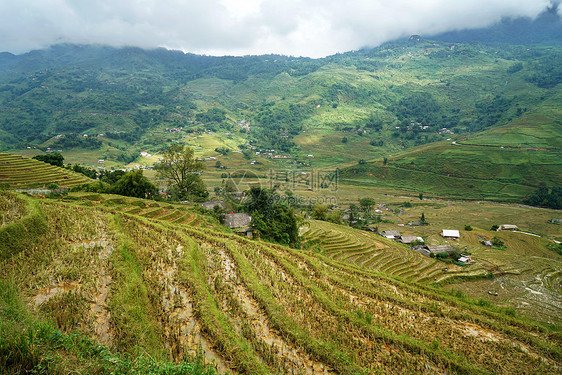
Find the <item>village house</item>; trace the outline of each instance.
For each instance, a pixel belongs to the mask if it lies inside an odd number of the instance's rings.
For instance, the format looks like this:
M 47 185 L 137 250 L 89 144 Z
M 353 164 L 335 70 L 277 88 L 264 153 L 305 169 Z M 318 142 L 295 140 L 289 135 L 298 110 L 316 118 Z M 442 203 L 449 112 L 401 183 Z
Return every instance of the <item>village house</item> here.
M 457 261 L 464 264 L 467 264 L 472 261 L 471 256 L 469 255 L 462 255 Z
M 509 224 L 503 224 L 499 226 L 498 230 L 507 230 L 511 231 L 518 230 L 518 229 L 517 225 Z
M 460 238 L 460 234 L 458 230 L 451 230 L 443 229 L 442 232 L 442 237 L 444 238 L 451 239 L 455 239 L 455 240 Z
M 418 246 L 411 247 L 411 249 L 420 253 L 423 255 L 427 256 L 429 257 L 431 253 L 430 252 L 427 247 L 427 246 L 422 245 L 418 245 Z
M 389 239 L 397 239 L 401 237 L 401 235 L 399 231 L 397 230 L 386 230 L 381 233 L 382 235 L 383 236 Z
M 447 253 L 449 254 L 456 251 L 456 249 L 452 246 L 448 244 L 444 244 L 446 245 L 434 245 L 428 246 L 426 247 L 429 252 L 435 255 L 439 254 L 440 253 Z
M 231 213 L 225 215 L 224 221 L 224 225 L 232 229 L 239 234 L 244 234 L 248 237 L 252 237 L 253 235 L 252 227 L 250 225 L 252 218 L 250 214 L 244 213 Z
M 410 244 L 413 242 L 418 241 L 416 242 L 421 242 L 423 243 L 424 241 L 422 237 L 416 236 L 407 235 L 405 236 L 401 236 L 399 240 L 399 242 L 406 244 Z

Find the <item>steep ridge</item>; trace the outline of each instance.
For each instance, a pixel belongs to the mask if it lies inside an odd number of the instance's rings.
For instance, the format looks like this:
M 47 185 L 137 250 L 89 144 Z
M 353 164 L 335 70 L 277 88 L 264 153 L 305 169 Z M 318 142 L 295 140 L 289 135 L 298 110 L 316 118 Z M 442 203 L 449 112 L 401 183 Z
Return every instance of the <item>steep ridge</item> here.
M 8 257 L 1 267 L 2 278 L 15 284 L 28 301 L 28 308 L 39 316 L 50 317 L 64 331 L 81 333 L 116 350 L 136 355 L 147 353 L 152 356 L 178 360 L 200 352 L 222 372 L 251 374 L 270 373 L 315 374 L 338 373 L 553 373 L 559 371 L 562 338 L 559 332 L 515 316 L 512 311 L 475 302 L 462 295 L 455 296 L 442 290 L 388 275 L 383 271 L 400 269 L 391 265 L 379 267 L 379 271 L 359 267 L 314 253 L 247 239 L 224 231 L 211 220 L 196 213 L 198 227 L 121 212 L 115 204 L 103 204 L 110 197 L 102 196 L 102 204 L 85 205 L 81 201 L 69 202 L 42 200 L 38 204 L 49 229 L 31 245 Z

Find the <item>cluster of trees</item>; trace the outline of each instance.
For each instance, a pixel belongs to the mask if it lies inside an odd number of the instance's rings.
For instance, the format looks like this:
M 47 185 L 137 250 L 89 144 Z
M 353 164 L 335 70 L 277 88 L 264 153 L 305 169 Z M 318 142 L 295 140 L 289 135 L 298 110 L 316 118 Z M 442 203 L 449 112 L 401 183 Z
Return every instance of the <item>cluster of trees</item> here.
M 61 167 L 65 166 L 64 165 L 64 159 L 63 155 L 57 152 L 54 153 L 37 155 L 32 158 L 33 159 L 37 160 L 53 165 Z
M 342 212 L 339 210 L 330 209 L 328 205 L 318 204 L 312 207 L 311 213 L 311 217 L 316 220 L 328 221 L 337 224 L 343 224 L 342 216 L 343 216 Z
M 86 137 L 74 134 L 69 134 L 61 138 L 57 138 L 53 143 L 51 147 L 56 148 L 66 149 L 78 147 L 94 150 L 100 148 L 102 144 L 101 140 L 95 137 Z
M 254 124 L 260 125 L 256 130 L 255 143 L 262 148 L 269 149 L 274 149 L 288 152 L 294 145 L 292 138 L 297 135 L 302 131 L 302 121 L 311 115 L 312 111 L 312 105 L 297 104 L 281 105 L 277 105 L 273 102 L 269 102 L 261 105 L 254 117 Z
M 475 108 L 477 112 L 477 117 L 474 125 L 471 130 L 474 131 L 480 130 L 498 124 L 504 117 L 506 112 L 511 106 L 513 99 L 508 99 L 499 94 L 492 97 L 486 98 L 476 103 Z
M 197 121 L 207 124 L 208 123 L 223 124 L 226 120 L 226 111 L 219 108 L 214 107 L 209 109 L 205 112 L 197 113 L 195 117 Z
M 527 78 L 528 81 L 533 83 L 542 88 L 551 88 L 562 82 L 562 64 L 559 63 L 562 59 L 562 53 L 552 53 L 532 63 L 529 70 L 530 72 Z
M 187 200 L 202 201 L 206 199 L 209 194 L 200 176 L 205 164 L 195 158 L 193 149 L 183 145 L 176 144 L 165 150 L 161 161 L 155 165 L 155 169 L 161 178 L 168 180 L 168 194 L 171 200 Z M 111 171 L 105 170 L 99 171 L 76 164 L 66 166 L 66 168 L 94 179 L 99 179 L 100 183 L 85 187 L 86 190 L 142 198 L 154 199 L 158 197 L 158 188 L 143 175 L 143 170 L 125 171 L 119 170 Z M 59 153 L 36 155 L 34 159 L 46 162 L 60 167 L 64 167 L 64 157 Z
M 523 203 L 535 206 L 542 207 L 557 209 L 562 209 L 562 187 L 555 187 L 549 188 L 545 185 L 542 185 L 525 199 Z
M 352 203 L 348 211 L 348 214 L 344 221 L 343 213 L 337 209 L 330 209 L 329 205 L 318 204 L 311 207 L 311 216 L 313 219 L 326 221 L 338 224 L 342 224 L 346 223 L 352 227 L 362 229 L 373 223 L 381 222 L 381 216 L 372 213 L 376 203 L 373 198 L 365 197 L 358 200 L 358 205 Z
M 440 106 L 430 93 L 422 92 L 414 92 L 407 96 L 406 96 L 399 100 L 398 104 L 390 108 L 395 114 L 400 121 L 405 121 L 408 123 L 411 121 L 420 123 L 424 125 L 432 125 L 438 123 L 438 115 L 441 109 Z
M 128 143 L 132 144 L 136 142 L 141 138 L 144 133 L 144 130 L 139 127 L 137 127 L 130 131 L 108 132 L 106 132 L 105 135 L 106 137 L 111 139 L 122 140 Z
M 252 215 L 252 226 L 260 238 L 288 245 L 297 245 L 299 237 L 299 229 L 298 220 L 294 212 L 293 208 L 286 204 L 279 194 L 275 190 L 265 189 L 258 187 L 252 187 L 249 192 L 249 196 L 243 205 L 243 210 Z

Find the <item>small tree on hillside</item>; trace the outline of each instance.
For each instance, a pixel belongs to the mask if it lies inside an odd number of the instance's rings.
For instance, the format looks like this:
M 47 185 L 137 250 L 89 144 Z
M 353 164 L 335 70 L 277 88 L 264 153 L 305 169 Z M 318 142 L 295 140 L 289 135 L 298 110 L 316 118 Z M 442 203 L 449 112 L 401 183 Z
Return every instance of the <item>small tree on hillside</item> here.
M 375 204 L 375 200 L 372 198 L 367 198 L 361 198 L 359 201 L 359 203 L 361 208 L 364 212 L 369 213 L 372 209 Z
M 170 181 L 171 189 L 174 193 L 180 199 L 199 197 L 205 196 L 206 189 L 200 177 L 200 172 L 204 170 L 204 164 L 195 158 L 193 149 L 184 145 L 177 144 L 170 146 L 163 154 L 163 158 L 154 167 L 160 177 L 162 177 Z
M 496 236 L 494 236 L 492 240 L 492 245 L 495 247 L 503 247 L 505 245 L 504 241 L 499 238 Z

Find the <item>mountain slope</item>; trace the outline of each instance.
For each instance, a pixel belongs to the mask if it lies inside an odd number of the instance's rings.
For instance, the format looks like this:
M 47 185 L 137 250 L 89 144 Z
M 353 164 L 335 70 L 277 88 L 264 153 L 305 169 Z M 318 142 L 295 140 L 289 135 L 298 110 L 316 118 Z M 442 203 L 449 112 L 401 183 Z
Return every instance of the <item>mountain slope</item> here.
M 560 120 L 562 112 L 555 104 L 546 101 L 539 111 L 527 114 L 511 123 L 471 135 L 451 136 L 450 141 L 426 145 L 390 158 L 385 166 L 379 161 L 344 168 L 341 172 L 342 179 L 353 183 L 381 185 L 414 190 L 438 195 L 480 199 L 490 199 L 516 201 L 532 192 L 542 184 L 553 187 L 562 185 L 562 124 Z M 553 101 L 561 98 L 560 89 L 553 96 Z
M 555 372 L 561 358 L 560 333 L 517 317 L 511 312 L 447 293 L 418 283 L 407 283 L 398 278 L 337 262 L 316 254 L 250 240 L 215 229 L 198 228 L 121 213 L 116 208 L 122 201 L 90 207 L 75 203 L 27 200 L 28 204 L 37 206 L 47 227 L 31 237 L 32 243 L 9 255 L 2 250 L 2 280 L 15 284 L 26 299 L 29 309 L 39 317 L 51 318 L 64 332 L 78 332 L 111 347 L 131 354 L 146 353 L 155 358 L 185 358 L 199 350 L 220 369 L 235 373 L 389 373 L 536 373 Z M 3 194 L 4 200 L 17 204 L 22 198 Z M 12 223 L 0 228 L 0 234 L 4 233 Z M 18 332 L 15 324 L 9 332 Z

